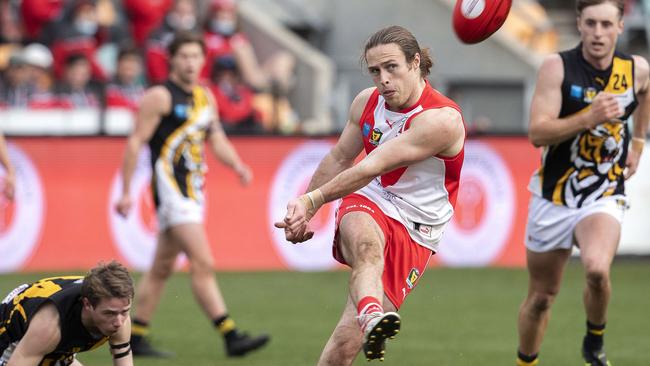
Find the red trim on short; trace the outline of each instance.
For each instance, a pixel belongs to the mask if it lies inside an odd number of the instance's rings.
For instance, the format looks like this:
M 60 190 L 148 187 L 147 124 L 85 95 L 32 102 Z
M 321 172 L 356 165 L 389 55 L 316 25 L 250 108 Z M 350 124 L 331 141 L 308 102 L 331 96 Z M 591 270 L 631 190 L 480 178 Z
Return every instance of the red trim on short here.
M 347 264 L 338 247 L 339 235 L 339 226 L 342 219 L 349 212 L 364 212 L 370 215 L 381 229 L 386 240 L 386 244 L 384 248 L 384 269 L 382 280 L 385 294 L 398 310 L 406 297 L 415 287 L 426 269 L 428 262 L 432 255 L 432 251 L 416 243 L 410 236 L 406 228 L 399 222 L 384 214 L 376 204 L 366 197 L 358 194 L 352 194 L 343 198 L 336 214 L 336 228 L 333 249 L 333 257 L 342 264 Z

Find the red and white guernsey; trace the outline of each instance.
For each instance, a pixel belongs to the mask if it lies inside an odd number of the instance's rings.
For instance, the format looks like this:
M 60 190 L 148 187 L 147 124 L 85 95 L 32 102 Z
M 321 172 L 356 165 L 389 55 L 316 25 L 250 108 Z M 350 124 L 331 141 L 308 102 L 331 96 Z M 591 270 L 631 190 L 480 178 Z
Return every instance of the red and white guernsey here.
M 365 196 L 371 200 L 388 216 L 402 223 L 407 229 L 412 239 L 419 244 L 434 251 L 436 251 L 446 225 L 453 215 L 464 156 L 464 148 L 454 157 L 433 156 L 414 164 L 394 170 L 375 179 L 366 186 L 355 193 Z M 367 103 L 359 122 L 364 141 L 365 150 L 368 155 L 380 145 L 396 137 L 409 128 L 415 116 L 428 109 L 450 107 L 460 111 L 458 105 L 434 89 L 427 83 L 417 103 L 410 108 L 396 112 L 388 110 L 384 99 L 375 89 Z

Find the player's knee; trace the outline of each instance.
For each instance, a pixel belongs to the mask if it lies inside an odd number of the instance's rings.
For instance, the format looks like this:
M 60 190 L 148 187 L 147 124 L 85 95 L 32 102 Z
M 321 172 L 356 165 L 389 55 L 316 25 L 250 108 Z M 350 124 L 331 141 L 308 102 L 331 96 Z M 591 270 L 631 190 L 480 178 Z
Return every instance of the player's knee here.
M 532 296 L 530 303 L 531 303 L 531 308 L 534 313 L 542 313 L 548 311 L 551 307 L 558 292 L 559 291 L 551 290 L 549 291 L 543 291 L 535 292 Z
M 174 270 L 174 260 L 169 263 L 157 264 L 155 263 L 151 268 L 150 272 L 152 276 L 159 280 L 166 280 L 173 274 Z
M 605 269 L 591 268 L 593 269 L 587 269 L 586 274 L 586 278 L 587 284 L 590 288 L 597 289 L 602 289 L 606 287 L 609 281 L 609 272 Z
M 211 256 L 206 258 L 193 258 L 190 262 L 190 270 L 193 275 L 207 275 L 212 276 L 214 269 L 214 262 Z

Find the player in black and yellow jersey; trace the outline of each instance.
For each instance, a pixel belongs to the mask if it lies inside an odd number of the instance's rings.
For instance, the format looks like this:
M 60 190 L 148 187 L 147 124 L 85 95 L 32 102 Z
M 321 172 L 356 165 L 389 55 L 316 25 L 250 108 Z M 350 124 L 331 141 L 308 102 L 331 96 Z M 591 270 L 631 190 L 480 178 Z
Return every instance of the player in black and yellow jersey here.
M 251 171 L 241 160 L 225 134 L 219 122 L 214 98 L 208 89 L 197 84 L 205 57 L 205 47 L 201 36 L 185 33 L 176 36 L 169 46 L 170 64 L 169 80 L 164 84 L 150 88 L 143 96 L 134 129 L 128 140 L 123 167 L 123 194 L 115 209 L 125 217 L 131 209 L 130 184 L 138 154 L 143 145 L 148 143 L 151 151 L 152 167 L 152 187 L 159 225 L 159 236 L 153 265 L 144 275 L 139 285 L 133 327 L 132 348 L 135 356 L 168 356 L 170 354 L 153 349 L 146 338 L 149 323 L 158 304 L 166 281 L 173 271 L 176 258 L 181 252 L 185 253 L 189 261 L 192 291 L 201 308 L 224 337 L 227 355 L 232 356 L 241 356 L 266 344 L 269 338 L 265 335 L 251 337 L 238 331 L 233 320 L 229 317 L 225 302 L 215 279 L 213 258 L 203 224 L 204 210 L 203 188 L 205 165 L 203 146 L 206 141 L 218 159 L 232 169 L 239 177 L 242 184 L 247 185 L 252 179 Z
M 584 303 L 587 328 L 582 345 L 582 354 L 587 366 L 604 366 L 610 364 L 605 354 L 603 338 L 611 290 L 610 267 L 620 239 L 621 225 L 626 208 L 625 181 L 635 173 L 644 145 L 650 115 L 649 64 L 643 57 L 626 55 L 615 49 L 618 37 L 623 31 L 624 0 L 577 0 L 577 23 L 581 38 L 581 44 L 574 49 L 549 56 L 541 66 L 531 107 L 529 137 L 534 145 L 543 147 L 542 167 L 533 175 L 529 188 L 532 196 L 529 208 L 526 240 L 529 280 L 528 294 L 520 309 L 518 325 L 519 333 L 518 365 L 536 365 L 551 306 L 560 288 L 563 271 L 574 245 L 578 246 L 585 273 Z M 630 129 L 629 116 L 633 116 L 634 126 Z
M 115 261 L 108 264 L 101 264 L 91 270 L 85 277 L 79 276 L 51 277 L 19 286 L 8 294 L 0 305 L 0 366 L 78 366 L 82 364 L 74 357 L 78 353 L 94 349 L 108 342 L 115 366 L 133 366 L 129 342 L 131 326 L 129 314 L 134 292 L 132 280 L 126 268 Z

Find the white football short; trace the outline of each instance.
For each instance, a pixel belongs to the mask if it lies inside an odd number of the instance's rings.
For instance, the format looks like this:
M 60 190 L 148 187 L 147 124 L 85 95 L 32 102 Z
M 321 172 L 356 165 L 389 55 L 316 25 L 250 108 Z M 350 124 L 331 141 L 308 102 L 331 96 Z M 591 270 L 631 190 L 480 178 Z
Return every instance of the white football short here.
M 570 208 L 552 203 L 552 202 L 533 193 L 529 205 L 525 242 L 526 247 L 533 252 L 546 252 L 558 249 L 571 249 L 575 243 L 574 236 L 574 230 L 578 222 L 591 214 L 600 213 L 609 214 L 622 224 L 627 205 L 626 198 L 619 196 L 602 198 L 591 204 L 578 208 Z
M 198 200 L 183 196 L 173 184 L 167 179 L 158 175 L 158 179 L 156 179 L 156 187 L 159 203 L 157 209 L 157 216 L 159 228 L 161 231 L 173 226 L 190 223 L 203 223 L 204 219 L 204 206 L 202 199 Z

